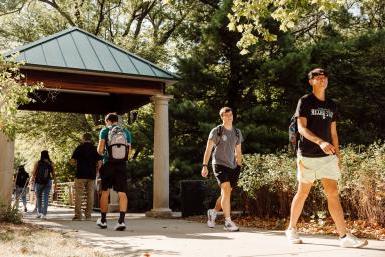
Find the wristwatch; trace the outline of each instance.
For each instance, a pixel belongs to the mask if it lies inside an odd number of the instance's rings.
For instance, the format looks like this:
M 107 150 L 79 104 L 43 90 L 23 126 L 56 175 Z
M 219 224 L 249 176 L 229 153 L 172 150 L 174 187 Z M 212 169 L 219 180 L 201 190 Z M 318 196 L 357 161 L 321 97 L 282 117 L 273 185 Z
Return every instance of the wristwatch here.
M 205 164 L 202 164 L 202 167 L 207 167 L 209 165 Z

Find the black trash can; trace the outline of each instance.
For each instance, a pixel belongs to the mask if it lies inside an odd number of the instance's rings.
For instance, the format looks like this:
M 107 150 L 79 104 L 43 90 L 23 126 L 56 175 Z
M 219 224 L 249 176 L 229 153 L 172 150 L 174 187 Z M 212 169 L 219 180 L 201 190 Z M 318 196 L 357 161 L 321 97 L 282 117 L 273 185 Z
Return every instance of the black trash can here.
M 181 209 L 182 217 L 186 217 L 196 215 L 201 215 L 205 213 L 205 207 L 204 202 L 205 198 L 206 186 L 205 182 L 202 180 L 181 180 L 180 183 L 181 205 Z

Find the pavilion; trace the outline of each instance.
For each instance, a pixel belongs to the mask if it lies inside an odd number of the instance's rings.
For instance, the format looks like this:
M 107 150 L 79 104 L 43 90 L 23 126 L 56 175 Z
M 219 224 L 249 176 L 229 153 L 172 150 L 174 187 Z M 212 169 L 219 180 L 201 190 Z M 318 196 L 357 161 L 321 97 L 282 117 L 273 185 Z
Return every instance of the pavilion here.
M 5 58 L 9 58 L 16 53 L 15 57 L 17 62 L 24 62 L 19 71 L 24 74 L 27 84 L 43 82 L 44 87 L 33 94 L 34 101 L 19 108 L 25 110 L 96 114 L 100 115 L 112 112 L 123 114 L 131 111 L 152 101 L 155 107 L 154 120 L 154 154 L 153 177 L 154 181 L 153 202 L 153 208 L 148 214 L 152 216 L 167 216 L 171 214 L 169 206 L 169 142 L 168 119 L 168 102 L 173 97 L 165 94 L 166 87 L 176 82 L 180 77 L 157 66 L 156 65 L 96 36 L 76 27 L 73 27 L 15 49 L 5 54 Z M 4 134 L 0 133 L 0 194 L 7 203 L 11 200 L 14 153 L 14 142 L 10 141 Z

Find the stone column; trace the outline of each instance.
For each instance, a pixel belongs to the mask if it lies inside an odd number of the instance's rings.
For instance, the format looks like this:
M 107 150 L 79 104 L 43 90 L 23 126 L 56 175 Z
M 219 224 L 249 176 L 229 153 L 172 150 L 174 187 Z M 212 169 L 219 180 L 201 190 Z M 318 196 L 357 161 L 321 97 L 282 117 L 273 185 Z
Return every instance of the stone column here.
M 151 98 L 155 105 L 154 122 L 154 154 L 153 177 L 153 209 L 145 214 L 146 216 L 157 217 L 171 217 L 172 212 L 169 206 L 169 140 L 168 107 L 168 103 L 172 96 L 164 95 L 156 95 Z
M 13 186 L 14 160 L 14 141 L 10 140 L 6 135 L 0 132 L 0 201 L 6 205 L 10 205 Z

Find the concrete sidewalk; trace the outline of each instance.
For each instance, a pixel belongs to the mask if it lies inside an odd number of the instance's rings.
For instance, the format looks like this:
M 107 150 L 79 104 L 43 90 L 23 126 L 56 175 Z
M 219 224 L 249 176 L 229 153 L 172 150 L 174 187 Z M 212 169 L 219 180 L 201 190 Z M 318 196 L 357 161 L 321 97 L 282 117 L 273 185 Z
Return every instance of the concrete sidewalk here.
M 121 232 L 112 230 L 118 217 L 115 213 L 108 217 L 108 228 L 103 230 L 96 227 L 95 223 L 98 213 L 93 213 L 93 221 L 72 221 L 73 209 L 58 208 L 49 206 L 48 220 L 36 219 L 34 215 L 30 214 L 25 215 L 25 221 L 30 223 L 39 224 L 49 228 L 63 232 L 76 238 L 84 244 L 116 256 L 144 256 L 145 253 L 149 253 L 151 257 L 160 256 L 231 257 L 257 257 L 265 256 L 290 257 L 294 256 L 303 257 L 307 256 L 312 257 L 354 257 L 358 256 L 369 257 L 385 257 L 385 241 L 370 240 L 367 247 L 360 249 L 349 249 L 339 247 L 337 237 L 315 236 L 303 236 L 304 244 L 298 245 L 289 245 L 286 240 L 283 231 L 263 231 L 250 228 L 241 228 L 241 232 L 225 232 L 222 224 L 213 229 L 208 228 L 205 224 L 179 219 L 160 219 L 148 218 L 141 214 L 127 214 L 126 219 L 127 230 Z

